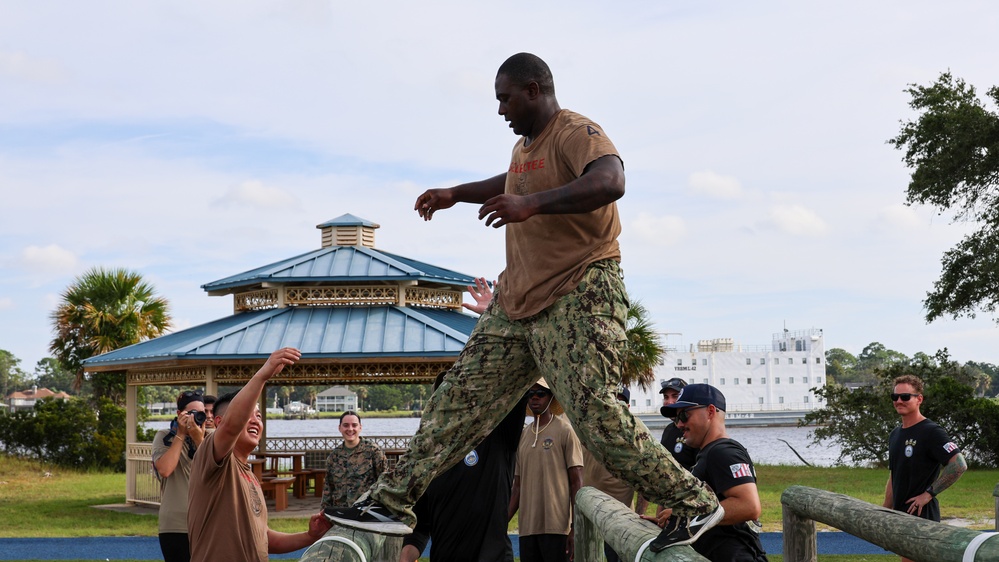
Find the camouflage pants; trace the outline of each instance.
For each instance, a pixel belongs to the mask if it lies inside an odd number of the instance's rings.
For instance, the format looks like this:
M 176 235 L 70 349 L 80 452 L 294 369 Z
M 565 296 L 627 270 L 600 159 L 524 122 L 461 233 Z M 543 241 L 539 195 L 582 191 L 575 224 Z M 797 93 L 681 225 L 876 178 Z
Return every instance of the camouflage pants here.
M 563 406 L 583 445 L 613 474 L 641 492 L 650 501 L 674 508 L 676 514 L 694 516 L 712 511 L 718 502 L 709 488 L 677 464 L 670 453 L 651 436 L 649 430 L 615 398 L 626 349 L 625 325 L 628 302 L 617 261 L 606 260 L 591 265 L 577 288 L 541 312 L 523 320 L 511 321 L 495 299 L 481 316 L 460 355 L 425 408 L 421 425 L 394 471 L 386 472 L 371 489 L 371 497 L 402 517 L 408 525 L 416 522 L 411 508 L 437 474 L 449 468 L 492 431 L 540 377 L 544 377 Z

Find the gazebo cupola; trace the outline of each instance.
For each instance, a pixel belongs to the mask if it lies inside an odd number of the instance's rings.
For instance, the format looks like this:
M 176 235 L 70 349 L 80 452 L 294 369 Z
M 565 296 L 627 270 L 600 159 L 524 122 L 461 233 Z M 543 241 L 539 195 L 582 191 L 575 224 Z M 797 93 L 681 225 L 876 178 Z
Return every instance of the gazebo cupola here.
M 321 232 L 321 249 L 211 283 L 203 286 L 210 295 L 234 295 L 234 312 L 305 306 L 383 306 L 426 307 L 461 311 L 462 291 L 468 283 L 467 276 L 375 249 L 375 231 L 380 225 L 348 214 L 317 225 Z

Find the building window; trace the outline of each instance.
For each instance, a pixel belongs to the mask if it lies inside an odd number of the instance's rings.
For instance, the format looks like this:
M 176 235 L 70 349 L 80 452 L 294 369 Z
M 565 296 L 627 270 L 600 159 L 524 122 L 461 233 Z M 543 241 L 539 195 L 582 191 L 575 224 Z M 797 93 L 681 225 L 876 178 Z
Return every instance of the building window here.
M 708 384 L 708 380 L 709 379 L 705 378 L 701 380 L 703 384 Z
M 775 383 L 773 384 L 779 385 L 780 383 L 780 379 L 779 377 L 775 377 Z
M 794 384 L 794 377 L 792 376 L 793 377 L 789 377 L 789 384 Z
M 802 358 L 802 364 L 807 364 L 807 358 L 803 357 Z
M 761 377 L 760 382 L 760 384 L 766 384 L 766 377 Z
M 822 381 L 821 377 L 816 377 L 816 384 L 822 385 Z
M 720 385 L 725 385 L 725 380 L 726 379 L 722 378 L 720 380 Z
M 779 365 L 779 358 L 774 358 L 774 365 Z
M 806 384 L 808 383 L 808 377 L 806 376 L 804 377 L 803 378 L 803 383 Z
M 803 399 L 803 402 L 807 404 L 808 402 L 809 404 L 809 396 L 805 395 Z
M 751 365 L 751 360 L 750 358 L 746 358 L 746 365 Z
M 637 407 L 637 400 L 633 399 L 631 401 L 631 406 L 633 407 Z
M 821 359 L 820 357 L 816 357 L 815 360 L 816 364 L 821 364 Z
M 683 362 L 682 363 L 682 359 L 677 359 L 677 366 L 682 366 Z
M 760 365 L 765 365 L 765 358 L 760 358 Z
M 779 403 L 782 404 L 784 403 L 784 398 L 785 397 L 781 396 L 779 398 Z
M 758 399 L 758 403 L 762 405 L 763 403 L 764 405 L 764 399 L 763 397 L 759 397 Z
M 751 385 L 752 383 L 752 378 L 747 377 L 746 385 Z
M 738 385 L 739 383 L 739 378 L 737 377 L 735 378 L 734 379 L 734 385 Z
M 646 407 L 651 406 L 651 399 L 646 399 Z
M 702 360 L 702 366 L 706 366 L 707 364 L 707 360 L 708 359 L 704 358 Z

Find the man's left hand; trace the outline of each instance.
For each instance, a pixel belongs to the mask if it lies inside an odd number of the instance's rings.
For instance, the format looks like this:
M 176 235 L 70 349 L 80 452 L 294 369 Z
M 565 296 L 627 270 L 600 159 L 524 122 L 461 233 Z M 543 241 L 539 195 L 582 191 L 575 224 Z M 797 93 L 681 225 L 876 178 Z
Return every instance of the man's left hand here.
M 908 504 L 907 513 L 918 516 L 921 516 L 921 514 L 923 507 L 932 501 L 932 496 L 927 492 L 923 493 L 910 499 L 905 502 Z
M 498 228 L 509 223 L 523 222 L 535 214 L 536 210 L 529 203 L 526 197 L 517 195 L 501 194 L 487 200 L 480 208 L 478 217 L 480 220 L 485 219 L 486 226 L 492 226 Z

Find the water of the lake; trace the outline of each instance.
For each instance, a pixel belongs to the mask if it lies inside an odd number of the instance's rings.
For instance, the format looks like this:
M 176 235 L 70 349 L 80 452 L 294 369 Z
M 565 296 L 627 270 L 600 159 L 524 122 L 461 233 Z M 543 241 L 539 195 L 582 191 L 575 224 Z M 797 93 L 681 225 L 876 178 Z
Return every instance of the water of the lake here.
M 737 427 L 727 429 L 729 436 L 746 446 L 755 464 L 778 465 L 804 465 L 791 449 L 792 446 L 806 461 L 815 466 L 831 466 L 835 464 L 840 451 L 838 444 L 811 445 L 811 429 L 794 427 Z M 267 435 L 274 437 L 301 437 L 338 435 L 336 419 L 279 420 L 267 420 Z M 367 418 L 362 420 L 364 434 L 372 436 L 412 436 L 418 428 L 420 418 Z M 165 429 L 169 422 L 146 422 L 146 426 L 152 429 Z M 662 431 L 652 429 L 657 441 L 661 436 Z

